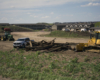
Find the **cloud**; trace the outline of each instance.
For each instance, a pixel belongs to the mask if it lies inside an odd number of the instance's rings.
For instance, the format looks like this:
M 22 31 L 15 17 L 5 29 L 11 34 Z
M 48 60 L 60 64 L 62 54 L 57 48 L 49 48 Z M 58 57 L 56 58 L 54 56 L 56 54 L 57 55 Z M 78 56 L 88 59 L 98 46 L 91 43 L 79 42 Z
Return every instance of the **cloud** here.
M 27 14 L 32 14 L 28 12 Z
M 51 14 L 54 14 L 54 12 L 51 12 Z
M 61 18 L 57 16 L 56 19 L 57 19 Z
M 10 6 L 12 8 L 16 8 L 14 6 Z
M 20 18 L 15 21 L 19 22 L 23 20 L 24 19 Z
M 93 3 L 91 2 L 85 5 L 81 5 L 81 7 L 93 6 L 100 6 L 100 3 Z
M 34 18 L 38 17 L 39 16 L 34 16 Z
M 43 18 L 49 18 L 49 16 L 43 16 L 45 17 L 40 17 Z
M 65 15 L 67 16 L 71 16 L 72 18 L 73 14 L 69 14 L 71 15 Z
M 0 0 L 0 9 L 5 9 L 18 8 L 33 8 L 45 6 L 52 6 L 65 4 L 69 2 L 83 2 L 88 1 L 86 0 L 4 0 L 2 1 Z M 93 2 L 93 1 L 97 1 L 99 0 L 87 0 Z
M 4 17 L 0 19 L 3 21 L 8 20 L 6 17 Z
M 13 19 L 15 18 L 10 18 Z
M 33 14 L 29 16 L 34 17 L 39 17 L 37 16 L 36 16 Z

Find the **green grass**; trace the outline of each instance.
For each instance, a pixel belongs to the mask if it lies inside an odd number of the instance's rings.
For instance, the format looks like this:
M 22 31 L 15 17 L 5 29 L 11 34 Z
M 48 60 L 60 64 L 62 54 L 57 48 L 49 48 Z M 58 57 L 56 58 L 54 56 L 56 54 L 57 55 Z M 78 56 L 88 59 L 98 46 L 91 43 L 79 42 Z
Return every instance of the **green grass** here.
M 50 29 L 44 29 L 44 31 L 50 31 Z
M 34 30 L 34 32 L 37 32 L 42 30 Z
M 83 38 L 84 37 L 84 38 L 89 38 L 89 35 L 87 35 L 87 34 L 90 34 L 88 32 L 65 32 L 65 31 L 58 31 L 58 30 L 57 31 L 52 31 L 50 34 L 47 35 L 45 35 L 49 37 L 64 37 L 64 38 Z M 84 35 L 85 33 L 86 35 Z M 82 34 L 83 33 L 83 34 Z M 87 34 L 86 34 L 87 33 Z
M 4 28 L 9 28 L 13 31 L 17 32 L 20 31 L 24 31 L 22 32 L 27 31 L 34 31 L 32 29 L 28 28 L 21 27 L 15 26 L 0 26 L 0 32 L 5 32 L 1 29 Z
M 100 27 L 100 22 L 96 22 L 98 23 L 95 23 L 95 27 Z
M 29 51 L 27 55 L 23 54 L 26 52 L 22 50 L 17 51 L 17 53 L 16 53 L 15 49 L 11 50 L 7 52 L 0 51 L 0 75 L 2 75 L 2 77 L 10 78 L 15 79 L 22 80 L 26 79 L 24 80 L 100 80 L 100 62 L 92 63 L 88 63 L 87 60 L 82 62 L 78 62 L 79 59 L 77 57 L 67 60 L 67 56 L 66 54 L 63 58 L 62 54 L 58 55 L 59 54 L 49 53 L 42 53 L 38 51 L 34 53 L 32 52 L 30 53 Z

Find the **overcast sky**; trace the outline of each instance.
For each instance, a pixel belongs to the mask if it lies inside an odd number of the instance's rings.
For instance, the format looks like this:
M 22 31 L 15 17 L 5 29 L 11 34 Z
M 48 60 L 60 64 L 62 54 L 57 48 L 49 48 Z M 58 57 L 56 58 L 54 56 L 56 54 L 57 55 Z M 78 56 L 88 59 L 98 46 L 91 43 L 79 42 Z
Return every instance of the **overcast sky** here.
M 87 21 L 100 21 L 100 0 L 0 0 L 0 23 L 32 23 L 45 22 L 49 23 L 58 22 L 70 22 Z

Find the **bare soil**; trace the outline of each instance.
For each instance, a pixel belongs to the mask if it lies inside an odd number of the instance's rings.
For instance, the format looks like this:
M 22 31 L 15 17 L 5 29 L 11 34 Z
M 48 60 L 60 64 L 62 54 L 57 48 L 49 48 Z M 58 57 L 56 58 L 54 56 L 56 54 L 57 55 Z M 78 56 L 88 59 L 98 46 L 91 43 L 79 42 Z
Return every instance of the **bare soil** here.
M 44 34 L 42 35 L 47 34 L 51 33 L 50 32 L 46 32 L 40 31 L 42 32 L 13 32 L 11 33 L 15 39 L 16 40 L 19 38 L 29 37 L 30 39 L 36 41 L 37 42 L 42 40 L 49 41 L 54 40 L 52 39 L 56 38 L 55 42 L 58 43 L 64 43 L 68 42 L 77 43 L 87 43 L 88 41 L 88 39 L 80 38 L 62 38 L 52 37 L 48 37 L 42 36 L 44 37 L 38 36 L 40 35 Z M 13 49 L 13 41 L 0 41 L 0 50 L 5 51 L 7 51 Z
M 13 80 L 9 78 L 4 78 L 1 76 L 0 75 L 0 80 Z

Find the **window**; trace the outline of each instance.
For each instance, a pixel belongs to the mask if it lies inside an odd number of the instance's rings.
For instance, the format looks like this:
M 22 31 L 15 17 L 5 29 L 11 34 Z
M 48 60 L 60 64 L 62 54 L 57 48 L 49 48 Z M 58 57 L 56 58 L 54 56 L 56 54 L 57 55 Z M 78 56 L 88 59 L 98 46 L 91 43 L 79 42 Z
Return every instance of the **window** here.
M 24 39 L 19 39 L 16 41 L 24 41 Z
M 100 33 L 97 33 L 97 39 L 100 39 Z
M 29 41 L 31 39 L 27 38 L 26 39 L 25 41 Z

